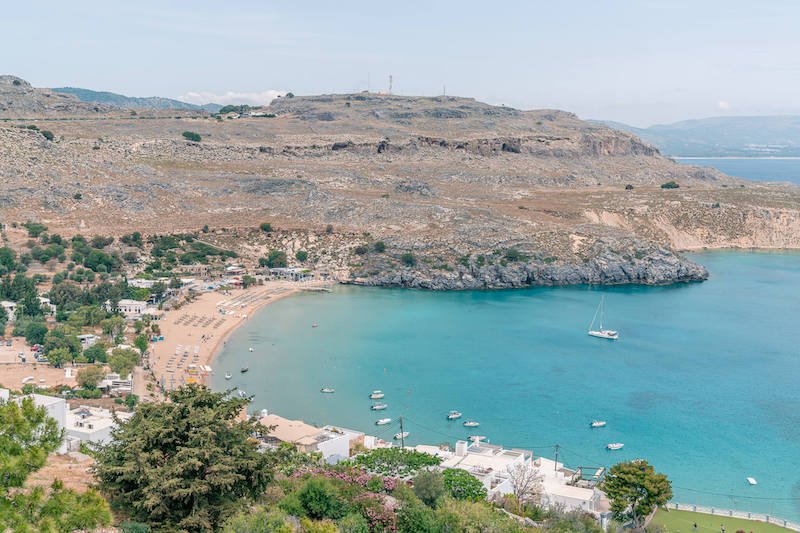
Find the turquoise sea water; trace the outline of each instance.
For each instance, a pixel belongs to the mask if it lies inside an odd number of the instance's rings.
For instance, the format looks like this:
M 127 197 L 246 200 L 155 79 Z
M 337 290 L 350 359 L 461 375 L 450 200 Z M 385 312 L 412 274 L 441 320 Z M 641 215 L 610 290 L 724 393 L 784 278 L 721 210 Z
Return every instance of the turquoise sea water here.
M 732 176 L 758 181 L 783 182 L 789 182 L 800 184 L 800 158 L 754 158 L 674 158 L 677 162 L 688 165 L 712 167 Z
M 670 287 L 571 287 L 482 292 L 435 293 L 411 290 L 340 287 L 328 294 L 299 294 L 266 307 L 234 334 L 215 363 L 215 387 L 237 386 L 255 396 L 251 410 L 266 408 L 284 416 L 355 428 L 390 438 L 398 426 L 376 427 L 373 422 L 380 417 L 406 417 L 411 443 L 454 442 L 470 433 L 488 436 L 492 443 L 532 449 L 536 454 L 553 457 L 553 444 L 560 444 L 559 458 L 570 466 L 610 465 L 622 459 L 646 458 L 673 480 L 676 501 L 770 513 L 798 522 L 800 517 L 800 254 L 716 252 L 692 256 L 711 270 L 708 282 Z M 621 339 L 613 342 L 585 335 L 601 295 L 606 299 L 606 326 L 620 330 Z M 444 418 L 451 408 L 482 424 L 472 432 Z M 389 408 L 381 413 L 370 411 L 370 390 L 383 389 Z M 589 423 L 594 417 L 609 421 L 606 428 L 590 430 Z M 605 451 L 606 442 L 625 442 L 622 451 Z M 322 386 L 336 387 L 336 394 L 319 394 Z M 745 476 L 757 477 L 758 486 L 748 486 Z M 222 378 L 226 370 L 235 374 L 230 382 Z M 251 368 L 247 374 L 238 373 L 242 365 Z

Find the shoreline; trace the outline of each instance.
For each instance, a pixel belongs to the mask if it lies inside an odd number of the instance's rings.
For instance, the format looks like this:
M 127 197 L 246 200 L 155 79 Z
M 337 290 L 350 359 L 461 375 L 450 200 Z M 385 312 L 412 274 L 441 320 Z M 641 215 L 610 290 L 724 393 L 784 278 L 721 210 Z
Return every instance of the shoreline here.
M 202 293 L 193 301 L 177 309 L 167 311 L 159 323 L 164 340 L 150 343 L 148 363 L 150 373 L 166 392 L 187 383 L 200 383 L 208 385 L 214 362 L 230 336 L 256 312 L 267 305 L 302 291 L 306 287 L 328 286 L 332 282 L 312 282 L 300 283 L 285 281 L 267 281 L 262 285 L 232 291 L 227 294 L 215 291 Z M 211 371 L 206 371 L 202 367 L 211 367 Z

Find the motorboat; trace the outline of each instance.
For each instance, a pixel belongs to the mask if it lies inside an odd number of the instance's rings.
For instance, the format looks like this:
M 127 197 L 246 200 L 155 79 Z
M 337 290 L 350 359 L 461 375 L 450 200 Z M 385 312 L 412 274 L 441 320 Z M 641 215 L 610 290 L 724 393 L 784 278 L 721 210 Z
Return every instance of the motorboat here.
M 370 393 L 370 399 L 376 400 L 377 399 L 381 399 L 385 397 L 385 394 L 380 390 L 375 390 Z
M 238 393 L 239 397 L 243 399 L 247 398 L 247 394 L 245 391 L 241 390 L 239 390 Z
M 403 432 L 401 432 L 394 435 L 394 439 L 398 440 L 406 438 L 409 436 L 409 432 L 405 431 Z
M 590 423 L 592 428 L 598 428 L 607 426 L 607 422 L 602 420 L 594 420 Z
M 242 367 L 240 370 L 241 373 L 245 373 L 248 372 L 249 368 L 247 367 Z
M 383 403 L 376 403 L 378 404 L 374 404 L 371 406 L 371 410 L 377 411 L 380 410 L 385 410 L 388 406 L 387 404 Z
M 449 420 L 455 420 L 462 417 L 462 413 L 458 411 L 453 410 L 452 412 L 451 410 L 447 416 L 448 421 Z
M 616 340 L 620 337 L 616 330 L 605 329 L 603 324 L 604 316 L 604 297 L 601 297 L 601 300 L 596 311 L 592 322 L 589 327 L 588 335 L 599 338 L 602 338 L 612 340 Z M 599 329 L 594 329 L 595 323 L 598 319 L 599 314 Z
M 478 427 L 480 424 L 476 421 L 468 420 L 463 423 L 463 426 L 472 428 L 473 427 Z
M 475 435 L 471 435 L 467 438 L 472 442 L 474 443 L 478 443 L 483 440 L 487 440 L 487 436 Z
M 312 324 L 312 328 L 317 328 L 318 326 L 319 325 L 315 322 L 313 323 Z
M 230 380 L 232 378 L 232 374 L 230 372 L 226 372 L 224 377 L 225 377 L 226 380 Z
M 374 423 L 377 425 L 386 425 L 390 423 L 391 423 L 392 419 L 390 418 L 381 418 Z
M 618 450 L 623 448 L 625 444 L 621 443 L 610 443 L 605 446 L 609 450 Z
M 330 394 L 335 393 L 335 389 L 326 387 L 322 388 L 321 387 L 320 392 L 323 393 Z
M 749 484 L 752 485 L 757 485 L 758 483 L 756 479 L 752 477 L 747 477 L 746 479 Z
M 250 347 L 249 350 L 249 352 L 254 352 L 254 348 L 252 347 Z

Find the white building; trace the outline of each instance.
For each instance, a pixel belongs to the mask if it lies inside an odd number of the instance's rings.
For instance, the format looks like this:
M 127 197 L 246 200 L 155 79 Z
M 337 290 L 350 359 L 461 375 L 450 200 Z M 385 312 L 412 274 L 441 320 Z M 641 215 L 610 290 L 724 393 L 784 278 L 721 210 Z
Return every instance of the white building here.
M 96 343 L 100 338 L 100 337 L 94 334 L 81 334 L 76 336 L 80 342 L 83 349 L 90 347 Z
M 117 309 L 129 320 L 139 319 L 147 307 L 147 302 L 143 301 L 128 299 L 122 299 L 118 302 Z M 108 311 L 113 311 L 110 301 L 106 301 L 105 306 Z
M 49 298 L 42 297 L 38 297 L 39 303 L 40 301 L 40 306 L 45 315 L 51 316 L 55 316 L 57 310 L 55 305 L 51 303 Z
M 15 322 L 16 317 L 17 303 L 10 301 L 0 301 L 0 306 L 2 306 L 6 312 L 8 319 L 8 323 L 12 323 Z
M 258 419 L 262 425 L 271 428 L 263 440 L 268 444 L 275 444 L 281 442 L 287 442 L 295 445 L 300 451 L 308 453 L 313 452 L 320 452 L 324 459 L 330 463 L 335 463 L 350 456 L 353 448 L 356 444 L 364 445 L 364 433 L 339 427 L 329 426 L 318 428 L 310 425 L 300 420 L 291 420 L 272 414 L 268 414 Z
M 117 425 L 114 414 L 107 409 L 85 406 L 81 406 L 66 413 L 66 434 L 68 438 L 82 442 L 89 442 L 103 445 L 111 440 L 111 432 Z M 128 420 L 134 414 L 125 412 L 119 412 L 115 415 L 120 421 Z
M 37 394 L 33 394 L 11 398 L 8 389 L 0 389 L 0 401 L 14 401 L 21 404 L 24 398 L 31 398 L 35 407 L 44 407 L 49 417 L 55 420 L 59 430 L 64 430 L 66 425 L 67 415 L 67 402 L 62 398 Z M 64 454 L 67 450 L 67 445 L 65 440 L 56 452 Z

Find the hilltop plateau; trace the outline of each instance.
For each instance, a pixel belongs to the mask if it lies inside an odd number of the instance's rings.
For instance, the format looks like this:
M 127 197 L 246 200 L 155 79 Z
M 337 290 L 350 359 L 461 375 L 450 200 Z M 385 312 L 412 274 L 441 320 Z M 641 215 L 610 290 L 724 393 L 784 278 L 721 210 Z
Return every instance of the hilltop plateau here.
M 74 102 L 60 108 L 36 107 L 48 90 L 33 95 L 8 82 L 0 87 L 0 150 L 0 210 L 4 221 L 40 221 L 63 234 L 181 233 L 202 228 L 254 228 L 263 220 L 289 232 L 305 232 L 311 237 L 333 232 L 349 243 L 343 278 L 356 283 L 434 288 L 492 288 L 571 283 L 668 283 L 706 279 L 706 269 L 678 255 L 675 251 L 729 247 L 800 248 L 800 189 L 791 186 L 763 185 L 731 178 L 711 169 L 678 165 L 633 135 L 556 110 L 523 111 L 455 97 L 410 97 L 367 93 L 282 98 L 250 115 L 212 115 L 196 111 L 133 112 Z M 200 143 L 183 139 L 186 131 L 200 135 Z M 53 141 L 28 125 L 53 132 Z M 284 240 L 291 258 L 293 239 Z M 672 181 L 678 188 L 661 188 Z

